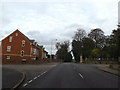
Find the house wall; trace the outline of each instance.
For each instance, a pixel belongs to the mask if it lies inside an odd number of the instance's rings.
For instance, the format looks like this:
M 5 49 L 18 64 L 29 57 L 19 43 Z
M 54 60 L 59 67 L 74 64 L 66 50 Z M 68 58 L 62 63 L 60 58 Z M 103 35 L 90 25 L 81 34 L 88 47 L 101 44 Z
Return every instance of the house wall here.
M 42 59 L 42 49 L 43 48 L 39 47 L 39 58 Z
M 38 49 L 34 46 L 33 46 L 29 40 L 22 34 L 17 30 L 16 31 L 9 35 L 9 36 L 2 40 L 2 61 L 6 62 L 4 61 L 15 60 L 19 60 L 17 61 L 21 60 L 25 60 L 24 59 L 28 60 L 32 58 L 35 58 L 38 54 Z M 37 55 L 33 55 L 33 53 L 31 53 L 31 47 L 35 49 L 37 49 Z M 9 52 L 7 52 L 7 46 L 11 46 L 11 51 Z M 26 41 L 25 42 L 25 46 L 23 48 L 22 45 L 22 40 Z M 22 58 L 21 53 L 22 49 L 24 51 L 24 55 Z M 12 42 L 9 42 L 9 39 L 11 35 L 12 37 Z M 9 57 L 10 55 L 10 59 L 8 60 L 6 59 L 8 55 Z M 16 35 L 17 32 L 17 37 Z

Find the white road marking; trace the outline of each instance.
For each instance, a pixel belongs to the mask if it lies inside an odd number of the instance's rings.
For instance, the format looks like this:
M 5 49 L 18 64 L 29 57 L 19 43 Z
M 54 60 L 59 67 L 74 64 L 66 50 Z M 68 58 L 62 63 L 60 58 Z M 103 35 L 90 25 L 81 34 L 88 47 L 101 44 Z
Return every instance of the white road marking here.
M 45 72 L 46 74 L 46 71 L 41 74 L 42 76 Z
M 41 75 L 38 75 L 39 78 Z
M 36 77 L 32 78 L 35 80 L 36 79 L 42 75 L 48 71 L 46 71 Z M 24 87 L 28 85 L 28 83 L 30 83 L 34 80 L 30 80 L 31 81 L 27 81 L 29 82 L 27 83 L 23 85 Z
M 29 81 L 27 82 L 30 83 L 33 81 L 31 80 Z
M 34 80 L 38 78 L 39 77 L 35 77 Z
M 44 73 L 48 72 L 46 71 L 44 72 L 42 73 Z
M 79 76 L 83 78 L 83 75 L 79 73 Z
M 24 87 L 27 86 L 27 83 L 23 85 Z

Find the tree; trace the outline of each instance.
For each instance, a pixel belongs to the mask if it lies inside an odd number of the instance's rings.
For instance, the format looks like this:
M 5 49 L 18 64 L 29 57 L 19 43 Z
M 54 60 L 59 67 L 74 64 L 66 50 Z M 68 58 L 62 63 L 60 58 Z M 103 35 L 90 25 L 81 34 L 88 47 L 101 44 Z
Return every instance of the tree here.
M 86 38 L 86 33 L 84 29 L 77 29 L 77 31 L 76 31 L 74 36 L 73 39 L 77 41 L 81 41 L 82 43 L 82 40 L 85 36 Z
M 61 43 L 60 42 L 56 44 L 57 51 L 56 54 L 58 59 L 60 59 L 65 62 L 71 62 L 72 60 L 72 56 L 70 51 L 69 50 L 69 41 L 63 41 L 65 42 Z
M 81 29 L 77 29 L 77 32 L 76 30 L 75 34 L 73 38 L 72 45 L 72 51 L 76 61 L 79 62 L 80 58 L 80 55 L 82 55 L 83 42 L 83 38 L 87 37 L 86 36 L 86 34 L 85 30 Z
M 97 58 L 101 57 L 100 56 L 100 52 L 98 48 L 94 48 L 92 51 L 92 57 Z
M 72 43 L 72 50 L 74 57 L 77 62 L 79 62 L 80 58 L 80 54 L 82 53 L 82 49 L 81 46 L 82 46 L 80 41 L 73 40 Z
M 120 57 L 120 28 L 117 28 L 117 30 L 113 30 L 111 36 L 112 37 L 111 40 L 111 44 L 113 47 L 115 51 L 115 57 L 118 57 L 116 58 Z
M 98 48 L 98 47 L 103 48 L 104 46 L 104 40 L 105 36 L 103 31 L 99 28 L 95 28 L 97 29 L 92 29 L 90 33 L 89 32 L 88 37 L 92 39 L 95 43 L 95 47 Z
M 83 53 L 83 58 L 87 58 L 91 56 L 91 53 L 95 46 L 95 44 L 93 40 L 87 37 L 85 38 L 83 38 L 83 51 L 82 49 Z

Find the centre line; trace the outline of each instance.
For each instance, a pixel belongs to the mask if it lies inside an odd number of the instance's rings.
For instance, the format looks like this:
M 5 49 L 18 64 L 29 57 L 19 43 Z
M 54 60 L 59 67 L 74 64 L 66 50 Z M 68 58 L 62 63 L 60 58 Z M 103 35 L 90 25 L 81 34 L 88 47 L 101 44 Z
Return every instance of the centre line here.
M 83 75 L 79 73 L 79 76 L 83 78 Z

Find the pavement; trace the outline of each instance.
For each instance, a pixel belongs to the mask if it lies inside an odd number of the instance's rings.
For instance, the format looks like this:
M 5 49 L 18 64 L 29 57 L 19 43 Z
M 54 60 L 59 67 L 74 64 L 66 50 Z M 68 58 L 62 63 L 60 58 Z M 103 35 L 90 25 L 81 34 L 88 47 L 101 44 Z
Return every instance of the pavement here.
M 14 71 L 24 73 L 25 74 L 25 78 L 21 84 L 18 86 L 20 87 L 25 83 L 29 81 L 30 80 L 32 80 L 30 79 L 44 72 L 45 71 L 46 71 L 54 67 L 58 64 L 60 63 L 45 63 L 41 64 L 4 64 L 3 63 L 2 68 L 5 68 L 5 70 L 2 70 L 5 72 L 3 72 L 3 76 L 1 77 L 6 78 L 6 77 L 9 78 L 8 80 L 11 79 L 12 79 L 16 78 L 15 79 L 19 76 L 15 76 L 16 74 L 17 73 L 13 72 Z M 13 84 L 13 82 L 11 80 L 9 81 L 7 82 Z M 6 70 L 6 69 L 10 69 L 10 70 L 11 72 L 12 73 L 8 73 L 9 70 Z M 5 78 L 3 81 L 4 84 L 7 84 L 4 82 L 6 82 Z M 18 83 L 14 83 L 15 87 Z M 6 75 L 7 72 L 9 76 Z M 13 76 L 15 77 L 13 78 L 11 77 Z M 13 70 L 12 72 L 11 70 Z M 21 79 L 22 81 L 22 78 Z
M 51 69 L 40 74 L 36 76 L 27 82 L 21 87 L 19 88 L 119 88 L 119 83 L 120 77 L 116 75 L 109 73 L 103 71 L 98 69 L 95 65 L 84 64 L 68 63 L 63 63 L 59 64 Z
M 120 70 L 118 69 L 119 70 L 112 68 L 110 68 L 109 65 L 99 65 L 98 68 L 99 69 L 109 73 L 114 74 L 120 76 Z
M 11 88 L 15 87 L 15 85 L 19 83 L 22 79 L 23 78 L 23 74 L 22 73 L 15 70 L 6 68 L 2 68 L 2 89 L 7 88 Z

